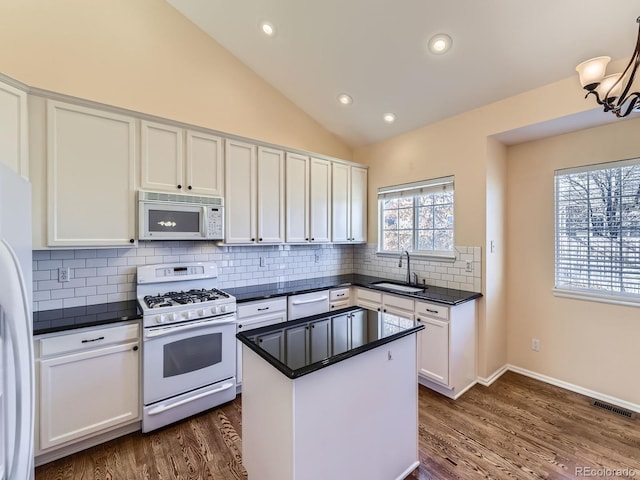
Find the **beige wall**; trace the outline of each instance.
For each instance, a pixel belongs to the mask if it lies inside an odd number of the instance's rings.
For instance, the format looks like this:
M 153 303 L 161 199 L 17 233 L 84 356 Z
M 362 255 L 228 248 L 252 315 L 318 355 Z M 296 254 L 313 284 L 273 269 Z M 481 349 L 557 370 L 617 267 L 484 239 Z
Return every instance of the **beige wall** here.
M 508 357 L 511 364 L 640 405 L 640 388 L 637 380 L 640 362 L 637 350 L 640 337 L 640 313 L 638 308 L 554 297 L 552 293 L 554 282 L 554 170 L 568 167 L 636 157 L 640 156 L 640 143 L 638 139 L 640 120 L 630 120 L 510 147 L 508 151 L 508 214 L 507 219 L 508 241 Z M 533 337 L 540 339 L 540 352 L 533 352 L 530 347 Z
M 302 149 L 351 160 L 351 148 L 306 114 L 162 0 L 0 0 L 0 72 L 32 86 L 289 147 Z
M 478 376 L 487 380 L 502 367 L 510 364 L 632 403 L 640 404 L 640 392 L 634 380 L 640 363 L 631 356 L 631 339 L 639 337 L 638 309 L 575 300 L 557 299 L 550 294 L 553 284 L 553 239 L 553 168 L 544 159 L 531 154 L 526 160 L 514 162 L 515 153 L 527 146 L 506 148 L 493 138 L 499 134 L 524 129 L 546 130 L 549 125 L 565 128 L 575 120 L 582 121 L 597 108 L 593 101 L 585 99 L 575 76 L 492 104 L 382 142 L 354 150 L 354 161 L 369 164 L 369 242 L 377 242 L 377 187 L 453 174 L 456 180 L 455 243 L 461 245 L 480 245 L 483 252 L 483 296 L 478 305 Z M 589 156 L 585 156 L 587 148 L 565 136 L 541 140 L 554 154 L 557 161 L 581 163 L 639 156 L 640 145 L 632 149 L 631 122 L 618 122 L 604 128 L 600 141 L 589 141 Z M 541 351 L 536 355 L 529 349 L 533 334 L 541 340 Z M 524 226 L 528 221 L 552 230 L 543 233 Z M 486 251 L 491 240 L 496 240 L 496 253 Z M 588 131 L 572 134 L 589 138 Z M 605 327 L 602 318 L 615 320 Z M 532 218 L 526 218 L 521 209 L 526 209 Z M 609 116 L 603 113 L 602 122 L 610 121 Z M 546 208 L 540 208 L 539 200 L 544 200 Z

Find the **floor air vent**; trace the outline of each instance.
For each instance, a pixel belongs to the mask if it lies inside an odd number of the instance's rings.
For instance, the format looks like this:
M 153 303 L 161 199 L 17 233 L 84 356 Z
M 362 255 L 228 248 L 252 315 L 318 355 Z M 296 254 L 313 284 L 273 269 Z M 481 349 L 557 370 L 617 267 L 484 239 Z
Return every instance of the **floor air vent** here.
M 591 405 L 601 409 L 603 409 L 624 417 L 632 419 L 636 418 L 636 413 L 632 411 L 621 408 L 598 400 L 592 400 Z

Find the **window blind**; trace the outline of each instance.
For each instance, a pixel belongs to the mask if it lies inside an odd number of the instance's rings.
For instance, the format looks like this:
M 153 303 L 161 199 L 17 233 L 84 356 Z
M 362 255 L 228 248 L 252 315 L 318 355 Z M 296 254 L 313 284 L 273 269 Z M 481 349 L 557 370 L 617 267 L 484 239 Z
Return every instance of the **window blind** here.
M 624 295 L 640 295 L 640 159 L 635 159 L 555 171 L 555 277 L 556 287 L 591 291 L 599 294 Z
M 447 176 L 434 179 L 397 185 L 378 188 L 378 199 L 390 199 L 407 197 L 411 197 L 416 195 L 432 193 L 449 190 L 452 190 L 454 186 L 454 176 Z

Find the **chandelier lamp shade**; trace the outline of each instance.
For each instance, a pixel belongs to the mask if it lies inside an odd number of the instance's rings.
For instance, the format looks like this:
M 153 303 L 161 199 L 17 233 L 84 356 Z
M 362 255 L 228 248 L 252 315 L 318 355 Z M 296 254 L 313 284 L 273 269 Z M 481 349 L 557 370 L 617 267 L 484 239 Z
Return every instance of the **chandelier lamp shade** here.
M 603 106 L 605 112 L 611 112 L 618 117 L 625 117 L 635 110 L 640 110 L 640 92 L 634 91 L 634 79 L 640 63 L 640 16 L 636 21 L 639 25 L 638 38 L 636 42 L 635 50 L 628 64 L 622 73 L 617 73 L 606 75 L 606 68 L 611 58 L 606 56 L 597 57 L 586 61 L 576 67 L 582 87 L 587 91 L 586 97 L 593 94 L 598 104 Z

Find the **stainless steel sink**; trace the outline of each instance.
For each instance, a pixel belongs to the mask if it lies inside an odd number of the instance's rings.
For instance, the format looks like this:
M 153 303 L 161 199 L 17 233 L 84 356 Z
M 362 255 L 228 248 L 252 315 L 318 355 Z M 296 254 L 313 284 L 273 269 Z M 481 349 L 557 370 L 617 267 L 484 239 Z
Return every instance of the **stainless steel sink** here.
M 388 282 L 377 282 L 372 284 L 372 285 L 383 288 L 397 291 L 407 293 L 412 293 L 423 292 L 424 288 L 405 285 Z

